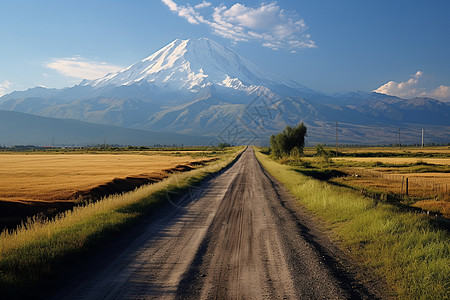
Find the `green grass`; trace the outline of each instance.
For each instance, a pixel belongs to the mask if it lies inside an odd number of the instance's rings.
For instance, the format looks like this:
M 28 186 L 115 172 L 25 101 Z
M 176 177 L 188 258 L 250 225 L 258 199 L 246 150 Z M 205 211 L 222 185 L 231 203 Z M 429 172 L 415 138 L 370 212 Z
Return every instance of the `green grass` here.
M 263 165 L 272 175 L 286 186 L 302 205 L 322 219 L 332 232 L 351 252 L 356 259 L 382 277 L 401 299 L 450 299 L 450 234 L 446 231 L 435 228 L 428 219 L 418 214 L 403 211 L 395 206 L 374 201 L 348 189 L 331 185 L 296 172 L 292 167 L 275 162 L 265 155 L 256 151 L 257 157 Z
M 54 278 L 56 274 L 62 274 L 71 270 L 64 269 L 75 261 L 95 250 L 103 242 L 126 230 L 129 226 L 149 213 L 168 199 L 167 192 L 174 193 L 185 191 L 188 187 L 197 184 L 211 174 L 218 171 L 231 163 L 242 150 L 242 146 L 224 155 L 218 160 L 204 167 L 187 172 L 174 175 L 160 182 L 142 187 L 132 192 L 108 197 L 100 201 L 89 204 L 64 213 L 51 220 L 32 219 L 16 230 L 9 232 L 4 231 L 0 235 L 0 284 L 1 298 L 18 298 L 31 295 L 42 290 L 47 278 Z

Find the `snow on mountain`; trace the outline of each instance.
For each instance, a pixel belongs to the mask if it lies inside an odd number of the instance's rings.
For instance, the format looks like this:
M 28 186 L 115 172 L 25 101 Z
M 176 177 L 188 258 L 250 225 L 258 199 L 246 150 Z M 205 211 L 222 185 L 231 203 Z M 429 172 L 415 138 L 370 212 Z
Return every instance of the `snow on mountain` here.
M 216 85 L 241 90 L 251 90 L 258 86 L 264 86 L 269 88 L 273 86 L 286 86 L 292 88 L 302 88 L 302 86 L 292 81 L 285 80 L 258 67 L 248 60 L 240 56 L 230 49 L 212 40 L 205 38 L 181 40 L 177 39 L 150 56 L 124 70 L 106 75 L 105 77 L 94 80 L 85 80 L 79 85 L 97 87 L 131 85 L 143 81 L 149 82 L 158 87 L 173 90 L 188 90 L 195 93 L 201 89 L 212 85 Z
M 339 94 L 326 94 L 309 89 L 295 82 L 283 79 L 260 68 L 228 48 L 206 38 L 174 41 L 148 57 L 122 71 L 94 80 L 85 80 L 73 87 L 61 89 L 49 89 L 38 87 L 0 97 L 0 109 L 28 113 L 44 117 L 76 119 L 93 123 L 113 125 L 146 130 L 172 132 L 216 137 L 233 136 L 232 132 L 243 134 L 244 138 L 259 139 L 260 143 L 267 143 L 269 136 L 281 130 L 287 125 L 295 125 L 302 120 L 308 125 L 309 139 L 321 143 L 331 143 L 335 137 L 332 129 L 336 121 L 346 128 L 347 136 L 342 131 L 341 139 L 350 143 L 395 143 L 396 133 L 399 128 L 411 130 L 410 142 L 415 142 L 413 132 L 419 128 L 426 128 L 430 142 L 448 142 L 450 104 L 427 98 L 405 99 L 376 93 L 354 92 Z M 231 143 L 241 143 L 231 140 L 226 140 Z

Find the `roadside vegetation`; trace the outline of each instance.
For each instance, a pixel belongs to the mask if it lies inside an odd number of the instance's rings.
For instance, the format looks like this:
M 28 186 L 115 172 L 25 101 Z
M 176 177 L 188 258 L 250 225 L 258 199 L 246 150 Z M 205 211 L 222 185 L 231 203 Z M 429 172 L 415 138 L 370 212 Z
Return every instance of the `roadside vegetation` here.
M 333 152 L 321 145 L 314 149 L 317 156 L 310 160 L 294 155 L 287 155 L 280 157 L 276 155 L 269 156 L 271 152 L 268 148 L 255 151 L 258 159 L 269 172 L 278 180 L 283 183 L 294 196 L 299 199 L 299 203 L 324 221 L 333 234 L 351 253 L 362 264 L 384 278 L 400 299 L 449 299 L 450 291 L 450 235 L 448 230 L 443 229 L 424 214 L 410 211 L 377 198 L 364 196 L 359 189 L 353 189 L 337 184 L 331 184 L 326 181 L 348 175 L 337 168 L 330 168 L 330 165 L 336 163 L 332 159 Z
M 304 149 L 304 154 L 300 156 L 287 155 L 277 158 L 279 162 L 293 166 L 301 173 L 338 186 L 344 186 L 357 191 L 366 196 L 400 206 L 406 209 L 419 208 L 449 228 L 450 222 L 450 147 L 419 148 L 421 147 L 397 149 L 393 147 L 386 147 L 346 148 L 340 149 L 336 156 L 336 149 L 318 145 Z M 274 152 L 268 147 L 265 151 L 275 158 Z
M 297 126 L 293 127 L 288 126 L 280 133 L 276 135 L 272 135 L 270 138 L 270 143 L 272 151 L 272 156 L 279 158 L 285 156 L 292 156 L 297 157 L 303 153 L 303 149 L 305 144 L 305 138 L 307 133 L 307 129 L 304 123 L 299 123 Z
M 67 266 L 73 265 L 78 260 L 98 248 L 104 242 L 119 234 L 151 212 L 157 207 L 168 201 L 168 193 L 173 194 L 185 192 L 189 187 L 197 184 L 211 174 L 221 170 L 232 162 L 243 150 L 242 146 L 226 149 L 220 159 L 210 163 L 203 167 L 187 172 L 175 174 L 159 182 L 149 185 L 142 186 L 134 191 L 118 195 L 114 195 L 101 200 L 83 205 L 61 214 L 50 220 L 42 220 L 38 218 L 30 219 L 16 230 L 4 231 L 0 234 L 0 289 L 2 298 L 19 298 L 24 295 L 32 295 L 36 290 L 43 291 L 50 287 L 43 286 L 44 282 L 49 284 L 56 279 L 56 274 L 61 274 L 68 271 Z

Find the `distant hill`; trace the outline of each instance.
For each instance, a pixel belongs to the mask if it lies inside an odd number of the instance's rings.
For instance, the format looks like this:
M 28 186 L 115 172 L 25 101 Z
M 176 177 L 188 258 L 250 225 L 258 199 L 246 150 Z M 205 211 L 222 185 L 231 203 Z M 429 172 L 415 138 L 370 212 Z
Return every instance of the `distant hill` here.
M 114 126 L 94 124 L 75 120 L 50 118 L 37 116 L 16 112 L 0 110 L 0 145 L 37 145 L 41 146 L 50 145 L 92 145 L 105 143 L 109 144 L 142 146 L 151 146 L 156 144 L 167 145 L 201 145 L 218 144 L 215 140 L 207 137 L 191 136 L 173 133 L 150 132 L 150 131 L 131 129 Z

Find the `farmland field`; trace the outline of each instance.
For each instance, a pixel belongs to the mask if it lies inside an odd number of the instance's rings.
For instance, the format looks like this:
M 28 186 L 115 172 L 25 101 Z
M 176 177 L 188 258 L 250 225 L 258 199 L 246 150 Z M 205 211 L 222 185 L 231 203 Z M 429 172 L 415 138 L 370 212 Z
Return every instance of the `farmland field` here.
M 428 158 L 406 157 L 339 157 L 332 160 L 339 161 L 344 161 L 367 162 L 379 162 L 387 164 L 408 164 L 420 162 L 424 162 L 429 164 L 450 165 L 450 158 Z
M 158 181 L 168 176 L 169 173 L 188 170 L 215 158 L 198 155 L 192 156 L 187 153 L 152 153 L 148 155 L 140 155 L 143 153 L 129 154 L 34 154 L 29 153 L 21 154 L 0 154 L 0 225 L 15 225 L 23 218 L 42 212 L 48 215 L 70 208 L 83 198 L 88 199 L 97 199 L 109 194 L 131 190 L 140 185 Z
M 307 175 L 318 177 L 331 183 L 362 191 L 366 195 L 379 197 L 388 201 L 396 201 L 450 218 L 450 147 L 428 147 L 424 148 L 414 147 L 403 148 L 393 147 L 355 147 L 339 148 L 338 156 L 335 158 L 335 147 L 325 147 L 325 155 L 318 156 L 315 148 L 305 148 L 306 156 L 301 158 L 299 171 Z
M 395 147 L 390 147 L 383 146 L 379 147 L 338 147 L 339 153 L 346 154 L 373 153 L 384 153 L 407 154 L 431 154 L 446 155 L 450 155 L 450 150 L 449 146 L 443 146 L 423 147 L 425 148 L 417 147 L 401 147 L 403 148 Z M 314 147 L 306 147 L 304 151 L 308 154 L 316 153 Z M 325 147 L 329 150 L 334 152 L 337 149 L 334 147 Z
M 179 165 L 188 165 L 193 162 L 201 159 L 194 159 L 190 156 L 136 155 L 89 154 L 81 155 L 0 155 L 0 201 L 44 201 L 65 200 L 71 197 L 76 192 L 93 188 L 117 178 L 161 176 L 161 170 L 173 168 Z

